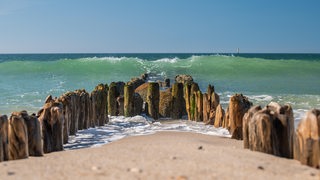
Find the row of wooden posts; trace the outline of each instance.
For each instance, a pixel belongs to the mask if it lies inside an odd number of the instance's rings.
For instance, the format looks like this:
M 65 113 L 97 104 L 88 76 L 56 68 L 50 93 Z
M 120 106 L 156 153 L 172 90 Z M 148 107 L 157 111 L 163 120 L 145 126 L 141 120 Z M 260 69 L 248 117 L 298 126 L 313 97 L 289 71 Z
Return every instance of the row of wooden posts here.
M 129 117 L 145 113 L 156 120 L 162 117 L 169 117 L 175 119 L 180 119 L 186 116 L 192 121 L 200 121 L 210 125 L 227 128 L 234 139 L 243 140 L 245 148 L 288 158 L 294 158 L 310 166 L 319 168 L 320 164 L 320 110 L 311 110 L 300 123 L 295 131 L 294 126 L 293 111 L 290 105 L 282 106 L 274 102 L 269 104 L 264 108 L 252 105 L 248 98 L 239 93 L 231 97 L 226 112 L 221 106 L 219 96 L 215 91 L 213 86 L 209 85 L 205 94 L 201 92 L 197 83 L 190 81 L 176 81 L 172 86 L 160 91 L 161 85 L 169 86 L 168 83 L 149 82 L 143 77 L 134 79 L 127 83 L 119 82 L 112 82 L 109 86 L 105 84 L 99 84 L 91 93 L 81 90 L 66 93 L 57 98 L 48 96 L 43 107 L 38 113 L 29 115 L 26 111 L 13 112 L 8 121 L 7 116 L 0 116 L 0 161 L 25 158 L 29 156 L 41 156 L 45 153 L 63 150 L 63 144 L 67 143 L 69 135 L 75 135 L 77 131 L 91 127 L 102 126 L 109 122 L 108 115 L 115 116 L 121 115 Z

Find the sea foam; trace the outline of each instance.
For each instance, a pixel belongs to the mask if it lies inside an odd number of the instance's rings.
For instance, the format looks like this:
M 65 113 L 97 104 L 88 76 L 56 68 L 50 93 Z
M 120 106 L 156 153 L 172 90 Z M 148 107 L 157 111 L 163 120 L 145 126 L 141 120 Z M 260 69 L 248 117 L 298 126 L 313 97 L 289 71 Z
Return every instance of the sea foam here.
M 147 135 L 162 131 L 189 132 L 218 136 L 226 137 L 230 137 L 229 133 L 226 129 L 222 128 L 216 128 L 212 126 L 208 126 L 203 123 L 193 122 L 186 120 L 171 120 L 153 121 L 153 119 L 148 118 L 144 116 L 140 116 L 128 117 L 119 116 L 117 117 L 110 117 L 109 123 L 102 127 L 90 128 L 86 130 L 77 131 L 79 132 L 74 136 L 70 136 L 69 141 L 64 147 L 67 151 L 68 150 L 91 147 L 96 147 L 130 136 L 134 136 Z

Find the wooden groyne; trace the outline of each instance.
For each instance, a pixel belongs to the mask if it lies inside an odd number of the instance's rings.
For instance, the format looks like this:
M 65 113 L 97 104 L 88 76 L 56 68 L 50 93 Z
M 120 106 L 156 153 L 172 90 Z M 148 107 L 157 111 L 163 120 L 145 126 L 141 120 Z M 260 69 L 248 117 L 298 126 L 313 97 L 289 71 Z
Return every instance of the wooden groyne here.
M 206 92 L 202 92 L 197 84 L 190 75 L 177 75 L 174 82 L 170 87 L 170 79 L 165 79 L 164 81 L 148 82 L 148 74 L 144 74 L 139 77 L 133 78 L 128 82 L 112 82 L 108 84 L 98 84 L 91 93 L 83 89 L 67 92 L 58 97 L 48 96 L 41 110 L 36 114 L 29 114 L 25 111 L 13 112 L 9 118 L 5 115 L 0 116 L 0 161 L 4 161 L 25 158 L 29 156 L 41 156 L 45 153 L 63 150 L 63 144 L 67 143 L 70 135 L 75 135 L 78 130 L 87 129 L 91 127 L 103 126 L 109 122 L 108 116 L 120 116 L 131 117 L 136 115 L 145 114 L 156 120 L 162 118 L 182 119 L 184 117 L 191 121 L 202 122 L 217 128 L 222 127 L 228 129 L 233 139 L 243 140 L 245 148 L 288 158 L 294 158 L 305 164 L 316 168 L 320 168 L 320 110 L 315 109 L 308 112 L 295 130 L 294 126 L 293 111 L 290 105 L 280 105 L 273 102 L 264 107 L 252 104 L 247 97 L 241 94 L 236 94 L 231 97 L 226 110 L 221 107 L 219 94 L 215 92 L 215 87 L 209 84 Z

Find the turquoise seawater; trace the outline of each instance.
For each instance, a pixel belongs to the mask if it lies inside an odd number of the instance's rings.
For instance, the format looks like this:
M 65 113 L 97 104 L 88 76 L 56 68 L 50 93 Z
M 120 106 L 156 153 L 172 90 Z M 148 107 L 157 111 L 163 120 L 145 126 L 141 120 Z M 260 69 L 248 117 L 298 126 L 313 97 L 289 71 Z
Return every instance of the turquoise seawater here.
M 224 107 L 226 107 L 229 97 L 235 93 L 243 93 L 255 104 L 265 105 L 272 101 L 292 104 L 297 122 L 304 112 L 312 108 L 320 108 L 320 54 L 205 54 L 12 54 L 8 55 L 2 54 L 0 58 L 0 113 L 9 115 L 13 111 L 26 110 L 30 112 L 37 112 L 41 107 L 47 95 L 59 96 L 67 91 L 83 88 L 90 92 L 99 83 L 109 83 L 113 81 L 127 81 L 143 73 L 151 73 L 154 79 L 170 78 L 172 83 L 176 74 L 191 74 L 204 92 L 208 84 L 214 84 L 216 92 L 220 95 Z

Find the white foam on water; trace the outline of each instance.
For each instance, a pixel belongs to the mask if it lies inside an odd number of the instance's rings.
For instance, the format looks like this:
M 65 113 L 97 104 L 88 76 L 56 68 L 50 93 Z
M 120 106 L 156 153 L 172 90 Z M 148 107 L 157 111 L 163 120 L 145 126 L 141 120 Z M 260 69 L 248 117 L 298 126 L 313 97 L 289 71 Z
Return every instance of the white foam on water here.
M 180 59 L 176 57 L 174 58 L 164 58 L 156 60 L 155 62 L 164 62 L 171 63 L 175 63 Z
M 272 101 L 273 99 L 273 97 L 269 95 L 252 95 L 247 97 L 249 97 L 249 99 L 255 100 L 253 101 L 261 102 Z
M 212 126 L 205 125 L 204 123 L 193 122 L 186 120 L 171 120 L 153 121 L 153 119 L 142 116 L 138 116 L 132 117 L 127 118 L 122 116 L 116 117 L 110 117 L 109 123 L 104 126 L 95 128 L 91 128 L 84 130 L 79 131 L 75 136 L 69 136 L 69 142 L 63 147 L 67 150 L 92 147 L 98 147 L 105 144 L 130 136 L 134 136 L 147 135 L 162 131 L 186 132 L 190 132 L 216 136 L 231 137 L 231 136 L 227 130 L 222 128 L 216 128 Z

